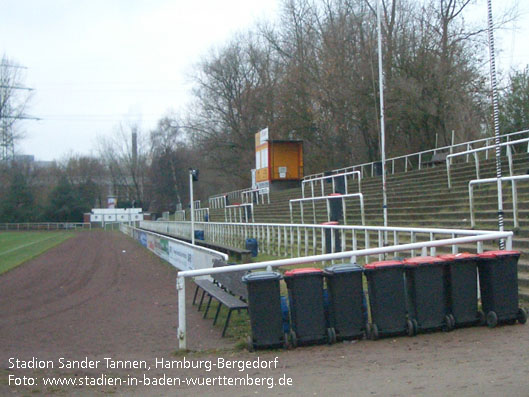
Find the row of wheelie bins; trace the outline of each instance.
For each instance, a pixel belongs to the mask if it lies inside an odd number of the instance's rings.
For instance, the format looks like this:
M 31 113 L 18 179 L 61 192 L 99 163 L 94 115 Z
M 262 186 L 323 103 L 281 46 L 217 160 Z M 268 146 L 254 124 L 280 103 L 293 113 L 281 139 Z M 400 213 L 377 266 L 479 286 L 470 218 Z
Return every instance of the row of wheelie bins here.
M 287 271 L 284 276 L 277 272 L 255 272 L 242 277 L 248 288 L 249 312 L 252 333 L 248 340 L 249 349 L 325 343 L 333 343 L 339 340 L 359 339 L 365 336 L 374 340 L 380 337 L 406 334 L 412 336 L 418 333 L 439 330 L 449 331 L 455 328 L 483 324 L 493 327 L 500 323 L 526 323 L 528 313 L 518 305 L 517 266 L 520 253 L 516 251 L 491 251 L 476 255 L 467 253 L 375 262 L 362 267 L 356 264 L 335 265 L 325 269 L 305 268 Z M 363 287 L 363 273 L 367 280 L 369 306 L 371 322 L 368 322 L 366 299 Z M 288 308 L 285 299 L 280 296 L 280 279 L 286 282 L 288 293 Z M 478 269 L 482 308 L 478 310 Z M 326 278 L 327 289 L 322 288 Z

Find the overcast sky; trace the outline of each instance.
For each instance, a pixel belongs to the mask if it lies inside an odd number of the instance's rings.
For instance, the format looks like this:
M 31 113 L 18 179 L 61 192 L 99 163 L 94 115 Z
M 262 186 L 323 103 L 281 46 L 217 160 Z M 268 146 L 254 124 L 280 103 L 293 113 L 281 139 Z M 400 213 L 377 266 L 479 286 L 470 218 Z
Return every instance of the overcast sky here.
M 261 19 L 272 20 L 278 15 L 281 0 L 0 0 L 0 53 L 27 67 L 25 84 L 35 89 L 27 113 L 42 121 L 25 121 L 21 126 L 26 136 L 15 149 L 20 153 L 35 155 L 37 160 L 61 159 L 72 153 L 90 154 L 95 151 L 98 136 L 112 136 L 120 123 L 138 123 L 143 131 L 149 131 L 165 113 L 182 110 L 189 99 L 190 79 L 193 67 L 212 47 L 220 45 L 237 32 L 246 30 Z M 511 67 L 520 68 L 529 64 L 529 0 L 520 0 L 519 11 L 525 14 L 513 27 L 518 28 L 498 33 L 496 48 L 502 51 L 498 56 L 499 65 L 504 70 Z M 481 16 L 486 21 L 486 2 L 482 1 L 473 10 L 474 18 Z M 503 6 L 516 0 L 492 0 Z

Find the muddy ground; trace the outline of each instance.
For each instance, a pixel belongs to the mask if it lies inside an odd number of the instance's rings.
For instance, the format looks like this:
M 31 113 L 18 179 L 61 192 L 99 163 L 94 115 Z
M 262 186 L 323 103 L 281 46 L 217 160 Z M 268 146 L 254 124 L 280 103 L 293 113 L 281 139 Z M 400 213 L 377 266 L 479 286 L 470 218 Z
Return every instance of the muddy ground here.
M 204 319 L 191 305 L 193 287 L 188 287 L 188 343 L 193 352 L 176 353 L 177 305 L 175 285 L 176 271 L 129 238 L 116 232 L 82 232 L 30 262 L 0 276 L 0 395 L 87 395 L 100 394 L 131 395 L 204 395 L 235 396 L 272 395 L 437 396 L 455 395 L 472 396 L 529 396 L 529 326 L 505 326 L 494 328 L 467 328 L 448 333 L 431 333 L 412 338 L 402 337 L 371 341 L 346 342 L 328 346 L 301 347 L 294 350 L 251 353 L 235 349 L 233 340 L 220 337 L 221 329 L 212 327 L 212 319 Z M 49 379 L 96 384 L 88 386 L 45 386 L 44 381 Z M 97 368 L 58 368 L 68 361 L 97 364 Z M 122 369 L 106 367 L 118 360 L 147 367 Z M 33 357 L 46 369 L 9 368 L 33 363 Z M 203 368 L 164 368 L 161 359 L 172 361 L 173 366 L 199 366 Z M 15 386 L 14 382 L 22 382 L 36 384 Z M 177 385 L 152 386 L 163 382 Z

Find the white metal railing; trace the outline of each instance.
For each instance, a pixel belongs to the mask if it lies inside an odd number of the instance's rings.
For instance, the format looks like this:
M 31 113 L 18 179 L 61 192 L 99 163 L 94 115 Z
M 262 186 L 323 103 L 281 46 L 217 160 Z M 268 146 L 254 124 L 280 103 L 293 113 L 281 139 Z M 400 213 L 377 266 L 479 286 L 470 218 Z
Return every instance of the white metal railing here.
M 438 247 L 448 245 L 455 245 L 473 243 L 478 243 L 478 250 L 481 243 L 481 248 L 484 241 L 503 239 L 512 240 L 512 232 L 486 232 L 482 234 L 477 234 L 470 236 L 440 240 L 430 239 L 430 241 L 420 242 L 414 242 L 407 244 L 397 244 L 392 246 L 367 249 L 355 249 L 345 252 L 294 258 L 239 265 L 235 265 L 205 269 L 182 271 L 178 273 L 176 285 L 178 293 L 178 314 L 179 320 L 178 331 L 179 349 L 187 349 L 186 320 L 186 299 L 185 280 L 186 278 L 238 271 L 246 271 L 262 269 L 269 269 L 318 262 L 344 260 L 356 262 L 356 257 L 368 257 L 371 255 L 381 255 L 398 252 L 411 251 L 413 256 L 414 250 L 421 250 L 422 254 L 426 255 L 428 247 L 431 251 Z
M 185 221 L 186 219 L 186 214 L 185 210 L 177 210 L 174 215 L 175 221 Z
M 240 223 L 247 222 L 254 222 L 254 218 L 253 203 L 243 203 L 245 204 L 229 205 L 225 206 L 225 222 L 242 222 Z
M 486 235 L 492 231 L 478 230 L 426 228 L 339 225 L 248 223 L 197 222 L 196 227 L 204 232 L 204 238 L 206 242 L 228 246 L 244 248 L 246 239 L 253 238 L 257 240 L 260 252 L 279 257 L 294 257 L 323 254 L 329 251 L 336 252 L 335 239 L 338 235 L 342 251 L 349 249 L 357 250 L 362 243 L 364 249 L 379 247 L 392 243 L 396 246 L 403 242 L 412 243 L 442 239 Z M 144 229 L 178 238 L 191 239 L 191 227 L 190 222 L 164 222 L 142 221 L 139 226 Z M 325 246 L 325 230 L 330 230 L 332 235 L 330 248 Z M 512 247 L 512 232 L 506 243 L 507 247 Z M 452 253 L 457 253 L 457 245 L 452 245 Z M 477 251 L 481 252 L 483 247 L 478 242 Z M 429 255 L 436 255 L 433 249 Z M 385 243 L 385 234 L 389 235 Z M 412 249 L 412 255 L 416 254 Z
M 209 208 L 201 208 L 193 210 L 195 211 L 195 220 L 200 220 L 200 219 L 205 222 L 209 221 L 210 218 L 209 213 Z
M 475 149 L 472 149 L 462 152 L 448 155 L 446 158 L 446 164 L 447 178 L 448 188 L 451 188 L 450 167 L 452 163 L 452 158 L 461 156 L 473 154 L 475 162 L 476 172 L 476 178 L 479 179 L 479 158 L 478 153 L 483 151 L 487 152 L 496 148 L 496 144 Z M 511 146 L 523 143 L 528 143 L 527 152 L 529 152 L 529 138 L 525 138 L 523 139 L 500 143 L 500 147 L 507 146 L 507 154 L 509 166 L 510 175 L 512 175 L 513 167 L 512 153 Z
M 448 152 L 450 155 L 463 149 L 467 151 L 480 144 L 484 144 L 484 146 L 490 146 L 494 141 L 495 137 L 493 136 L 457 144 L 449 145 L 437 148 L 390 158 L 386 160 L 388 172 L 392 174 L 399 171 L 407 172 L 414 167 L 415 162 L 417 169 L 421 169 L 423 157 L 436 154 L 438 152 Z M 333 170 L 332 172 L 340 173 L 357 170 L 361 172 L 362 177 L 366 177 L 367 175 L 374 176 L 376 172 L 377 165 L 380 161 L 375 161 Z M 524 134 L 529 134 L 529 130 L 524 130 L 502 135 L 500 138 L 508 141 L 512 138 Z M 317 173 L 303 177 L 306 180 L 319 177 L 324 176 L 324 173 Z
M 34 230 L 66 230 L 87 229 L 91 230 L 91 222 L 39 222 L 37 223 L 0 223 L 0 231 L 5 230 L 5 231 Z
M 225 208 L 226 204 L 226 195 L 224 194 L 220 194 L 222 195 L 218 195 L 209 197 L 209 208 L 216 209 L 220 209 Z
M 321 194 L 322 196 L 325 195 L 324 184 L 325 181 L 330 179 L 332 182 L 332 191 L 336 193 L 336 179 L 343 178 L 344 182 L 345 194 L 348 194 L 348 177 L 351 176 L 352 177 L 357 176 L 358 186 L 358 193 L 361 193 L 361 171 L 350 171 L 341 173 L 318 177 L 312 178 L 306 180 L 302 180 L 302 197 L 305 198 L 305 185 L 310 183 L 311 191 L 311 197 L 314 197 L 315 193 L 314 188 L 314 184 L 320 180 Z
M 260 189 L 252 189 L 245 191 L 241 192 L 242 203 L 245 204 L 251 203 L 260 204 L 265 204 L 265 199 L 266 197 L 266 203 L 270 205 L 270 199 L 269 188 L 262 188 Z
M 316 224 L 316 212 L 314 203 L 317 201 L 321 201 L 325 200 L 327 207 L 327 213 L 328 221 L 330 221 L 330 200 L 337 200 L 341 199 L 342 203 L 342 208 L 343 214 L 344 224 L 347 224 L 346 209 L 346 204 L 345 199 L 354 197 L 359 199 L 361 220 L 362 225 L 365 225 L 365 221 L 364 202 L 362 193 L 352 193 L 350 194 L 345 194 L 343 195 L 339 194 L 327 196 L 313 197 L 294 199 L 289 200 L 290 218 L 291 223 L 295 222 L 294 221 L 293 216 L 293 203 L 299 203 L 300 205 L 301 223 L 304 224 L 304 211 L 303 202 L 311 202 L 313 211 L 313 223 Z
M 201 201 L 199 200 L 195 200 L 194 203 L 194 209 L 200 209 L 201 207 Z
M 503 177 L 499 179 L 503 182 L 511 182 L 512 188 L 513 218 L 514 228 L 519 228 L 518 215 L 518 208 L 517 181 L 529 180 L 529 175 L 520 175 L 516 176 Z M 470 211 L 471 227 L 475 227 L 474 205 L 473 188 L 475 185 L 487 183 L 497 183 L 498 179 L 496 178 L 488 178 L 482 179 L 471 180 L 468 185 L 469 193 L 469 201 Z

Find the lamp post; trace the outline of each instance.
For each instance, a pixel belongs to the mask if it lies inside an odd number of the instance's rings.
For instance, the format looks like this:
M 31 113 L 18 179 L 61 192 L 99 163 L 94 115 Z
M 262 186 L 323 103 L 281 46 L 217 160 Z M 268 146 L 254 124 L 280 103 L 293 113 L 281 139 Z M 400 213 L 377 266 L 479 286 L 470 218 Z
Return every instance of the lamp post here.
M 189 168 L 189 172 L 190 194 L 190 200 L 191 222 L 191 242 L 193 246 L 195 244 L 194 221 L 194 202 L 193 187 L 193 183 L 194 181 L 198 181 L 199 170 L 195 169 Z

